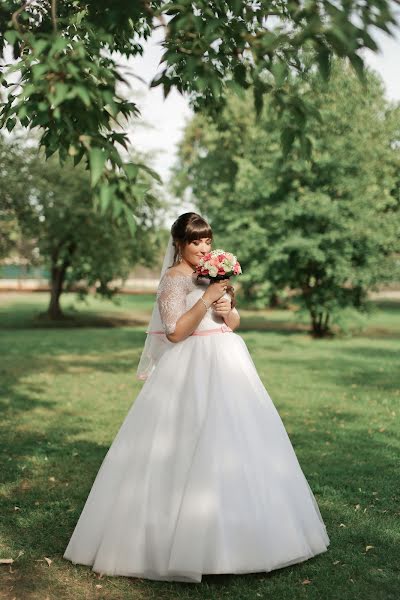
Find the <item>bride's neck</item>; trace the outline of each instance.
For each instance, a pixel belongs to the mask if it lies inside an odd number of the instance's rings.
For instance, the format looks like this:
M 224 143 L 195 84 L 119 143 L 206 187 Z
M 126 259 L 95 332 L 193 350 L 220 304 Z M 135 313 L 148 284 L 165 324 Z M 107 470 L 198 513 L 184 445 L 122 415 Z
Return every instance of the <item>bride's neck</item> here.
M 193 265 L 186 260 L 187 259 L 182 258 L 180 263 L 179 264 L 180 267 L 184 267 L 180 270 L 187 272 L 187 274 L 193 273 L 195 270 L 195 265 Z

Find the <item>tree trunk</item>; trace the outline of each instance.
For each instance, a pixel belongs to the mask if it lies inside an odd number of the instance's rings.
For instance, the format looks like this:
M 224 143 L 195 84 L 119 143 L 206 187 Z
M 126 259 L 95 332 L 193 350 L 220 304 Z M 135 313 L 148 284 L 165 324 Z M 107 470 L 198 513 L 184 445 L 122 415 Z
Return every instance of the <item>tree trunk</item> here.
M 53 265 L 51 269 L 51 285 L 50 300 L 47 313 L 49 318 L 54 320 L 61 319 L 63 315 L 60 304 L 60 297 L 62 293 L 66 267 L 65 262 L 61 267 Z
M 278 294 L 276 292 L 272 292 L 269 298 L 269 308 L 274 308 L 278 307 L 280 302 Z
M 310 310 L 311 321 L 312 325 L 312 333 L 314 337 L 318 337 L 320 338 L 325 337 L 331 334 L 331 331 L 329 325 L 329 320 L 330 316 L 328 312 L 324 314 L 323 312 L 317 313 L 313 310 Z
M 48 317 L 55 320 L 63 318 L 63 315 L 60 304 L 60 298 L 63 291 L 63 287 L 66 271 L 71 262 L 71 258 L 76 249 L 76 245 L 73 241 L 68 245 L 66 257 L 61 265 L 58 264 L 59 253 L 63 243 L 61 242 L 54 250 L 52 254 L 51 277 L 51 283 L 50 300 L 47 312 Z

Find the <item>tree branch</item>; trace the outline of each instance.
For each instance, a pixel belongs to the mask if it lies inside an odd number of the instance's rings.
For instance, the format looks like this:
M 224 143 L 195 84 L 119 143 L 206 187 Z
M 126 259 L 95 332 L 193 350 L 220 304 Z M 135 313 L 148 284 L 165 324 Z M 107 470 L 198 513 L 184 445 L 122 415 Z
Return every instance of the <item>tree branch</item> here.
M 15 29 L 20 33 L 22 33 L 22 32 L 18 19 L 19 15 L 35 0 L 27 0 L 19 9 L 12 14 L 11 20 L 13 24 Z
M 56 33 L 57 31 L 57 15 L 56 17 L 57 9 L 57 0 L 51 0 L 51 16 L 53 28 L 53 32 Z

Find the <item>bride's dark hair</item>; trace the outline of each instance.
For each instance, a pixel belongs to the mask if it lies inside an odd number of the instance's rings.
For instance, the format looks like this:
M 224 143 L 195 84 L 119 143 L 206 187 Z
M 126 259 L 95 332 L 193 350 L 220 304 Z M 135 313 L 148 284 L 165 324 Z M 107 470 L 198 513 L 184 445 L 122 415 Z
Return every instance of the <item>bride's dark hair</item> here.
M 212 238 L 213 236 L 211 227 L 205 219 L 196 213 L 192 212 L 188 212 L 179 216 L 173 224 L 171 228 L 171 234 L 173 239 L 174 253 L 173 265 L 177 264 L 179 254 L 185 245 L 192 242 L 192 241 L 204 238 Z

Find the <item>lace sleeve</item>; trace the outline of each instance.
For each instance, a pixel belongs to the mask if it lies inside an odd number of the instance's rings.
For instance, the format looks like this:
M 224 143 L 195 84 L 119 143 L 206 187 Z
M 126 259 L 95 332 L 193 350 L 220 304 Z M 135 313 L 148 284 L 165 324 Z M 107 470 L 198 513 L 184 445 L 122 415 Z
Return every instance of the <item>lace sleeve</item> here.
M 171 273 L 167 272 L 161 279 L 157 293 L 157 300 L 162 323 L 165 333 L 170 334 L 175 331 L 176 324 L 181 315 L 186 312 L 186 308 L 187 282 L 188 278 L 183 275 L 176 273 Z

